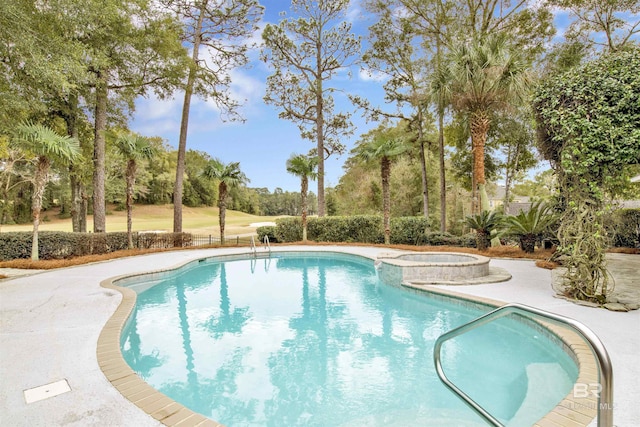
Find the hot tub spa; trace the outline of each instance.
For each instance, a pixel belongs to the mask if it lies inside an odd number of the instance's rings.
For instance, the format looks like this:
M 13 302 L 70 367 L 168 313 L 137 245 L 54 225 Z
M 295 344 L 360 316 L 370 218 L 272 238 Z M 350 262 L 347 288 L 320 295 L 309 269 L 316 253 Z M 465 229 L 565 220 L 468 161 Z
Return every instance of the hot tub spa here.
M 491 274 L 489 264 L 490 258 L 479 255 L 444 252 L 430 252 L 418 253 L 412 252 L 410 253 L 397 253 L 381 254 L 377 260 L 380 276 L 386 283 L 455 283 L 460 282 L 460 284 L 478 280 Z

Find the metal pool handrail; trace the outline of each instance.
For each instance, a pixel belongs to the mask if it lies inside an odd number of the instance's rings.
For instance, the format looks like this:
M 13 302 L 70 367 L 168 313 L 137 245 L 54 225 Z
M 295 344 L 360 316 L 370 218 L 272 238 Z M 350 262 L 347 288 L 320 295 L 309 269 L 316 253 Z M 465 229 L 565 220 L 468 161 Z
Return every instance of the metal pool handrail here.
M 263 239 L 263 243 L 266 250 L 267 248 L 270 254 L 271 252 L 269 236 L 267 235 L 265 235 Z
M 513 303 L 502 306 L 461 326 L 453 329 L 440 336 L 436 341 L 433 354 L 436 371 L 441 381 L 473 410 L 486 421 L 493 425 L 503 427 L 502 423 L 449 380 L 445 374 L 441 364 L 441 348 L 444 342 L 478 327 L 515 312 L 546 321 L 565 327 L 569 327 L 580 335 L 588 344 L 598 363 L 599 382 L 601 387 L 598 399 L 597 423 L 598 427 L 613 427 L 613 373 L 610 358 L 603 344 L 594 332 L 581 323 L 573 319 L 521 304 Z
M 251 236 L 250 242 L 250 246 L 254 257 L 257 256 L 257 253 L 256 249 L 255 240 L 253 236 Z

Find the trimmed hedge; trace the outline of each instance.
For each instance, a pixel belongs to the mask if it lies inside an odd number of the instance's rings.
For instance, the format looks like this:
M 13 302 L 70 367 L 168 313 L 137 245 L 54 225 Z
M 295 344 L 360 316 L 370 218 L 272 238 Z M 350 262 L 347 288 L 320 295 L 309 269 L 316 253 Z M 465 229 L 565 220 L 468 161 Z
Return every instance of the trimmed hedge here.
M 350 242 L 373 243 L 380 243 L 384 241 L 383 237 L 382 222 L 381 217 L 372 215 L 360 215 L 356 216 L 336 216 L 316 218 L 317 217 L 308 218 L 307 231 L 309 240 L 323 242 Z M 296 242 L 302 240 L 302 223 L 300 218 L 283 218 L 276 220 L 275 235 L 276 239 L 280 242 Z
M 278 243 L 278 240 L 276 236 L 276 227 L 274 226 L 261 226 L 256 229 L 256 231 L 258 235 L 258 241 L 263 243 L 265 236 L 268 236 L 270 242 L 273 243 Z
M 384 241 L 381 217 L 373 215 L 360 215 L 356 216 L 343 216 L 331 217 L 311 218 L 308 224 L 308 236 L 309 240 L 328 242 L 344 242 L 349 243 L 353 242 L 366 243 L 381 243 Z
M 460 236 L 456 236 L 446 232 L 443 233 L 439 232 L 434 232 L 432 233 L 425 233 L 424 241 L 419 244 L 430 246 L 454 246 L 474 248 L 477 246 L 476 233 L 470 233 Z
M 640 209 L 635 208 L 617 210 L 611 213 L 605 221 L 605 227 L 611 239 L 611 245 L 615 247 L 640 248 Z
M 308 239 L 312 241 L 325 242 L 333 242 L 384 243 L 382 217 L 375 215 L 358 215 L 356 216 L 348 216 L 313 218 L 308 218 Z M 428 220 L 423 217 L 400 217 L 391 219 L 391 244 L 421 245 L 443 245 L 475 247 L 475 239 L 474 234 L 455 236 L 448 233 L 434 233 L 428 232 Z M 300 218 L 281 218 L 276 221 L 275 231 L 273 233 L 279 242 L 296 242 L 302 240 L 302 226 Z M 263 238 L 263 233 L 267 233 L 267 230 L 259 231 L 259 237 Z
M 400 217 L 391 219 L 390 229 L 391 233 L 390 238 L 390 243 L 395 244 L 411 244 L 416 245 L 423 244 L 425 233 L 429 227 L 429 222 L 427 218 L 421 217 Z
M 274 233 L 276 239 L 280 242 L 296 242 L 302 240 L 302 223 L 301 218 L 281 218 L 276 220 L 275 232 Z M 308 222 L 313 219 L 311 217 Z
M 79 233 L 48 231 L 42 231 L 38 233 L 39 249 L 39 258 L 43 260 L 68 258 L 87 255 L 108 253 L 123 250 L 128 248 L 127 232 L 99 233 Z M 0 234 L 0 260 L 27 259 L 31 257 L 32 232 L 9 232 Z M 133 239 L 134 247 L 141 248 L 168 248 L 192 245 L 192 236 L 187 233 L 133 233 Z

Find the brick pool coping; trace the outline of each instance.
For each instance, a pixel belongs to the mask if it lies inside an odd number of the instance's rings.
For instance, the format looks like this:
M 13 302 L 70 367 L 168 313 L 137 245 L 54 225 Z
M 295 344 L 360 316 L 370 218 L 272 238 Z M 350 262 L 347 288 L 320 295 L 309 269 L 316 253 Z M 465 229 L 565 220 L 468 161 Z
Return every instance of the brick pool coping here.
M 98 339 L 96 354 L 99 366 L 107 379 L 123 396 L 153 418 L 168 426 L 191 427 L 199 426 L 208 427 L 224 427 L 223 425 L 189 409 L 153 388 L 135 373 L 125 361 L 120 350 L 120 340 L 122 331 L 135 306 L 137 296 L 135 290 L 115 285 L 117 281 L 134 276 L 173 271 L 195 261 L 191 260 L 169 268 L 151 271 L 141 274 L 128 274 L 107 279 L 101 282 L 102 287 L 115 290 L 122 294 L 121 302 L 102 330 Z M 571 391 L 554 409 L 533 425 L 539 427 L 579 427 L 588 425 L 597 415 L 598 402 L 594 395 L 578 399 Z M 540 324 L 561 341 L 565 351 L 578 364 L 579 372 L 576 383 L 591 384 L 598 382 L 598 368 L 590 348 L 578 334 L 568 329 L 544 322 L 534 321 Z M 406 288 L 492 307 L 498 307 L 506 304 L 505 302 L 482 297 L 471 296 L 456 292 L 424 285 L 403 284 Z M 202 258 L 226 258 L 214 255 Z M 375 259 L 367 255 L 355 254 L 366 258 Z M 344 253 L 354 255 L 354 253 L 345 251 Z

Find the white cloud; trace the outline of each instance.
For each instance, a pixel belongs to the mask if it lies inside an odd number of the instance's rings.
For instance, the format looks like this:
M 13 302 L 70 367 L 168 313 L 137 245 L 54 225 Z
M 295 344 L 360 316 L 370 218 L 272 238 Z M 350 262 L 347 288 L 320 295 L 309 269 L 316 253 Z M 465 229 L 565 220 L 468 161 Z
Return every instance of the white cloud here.
M 247 38 L 243 42 L 243 44 L 250 47 L 255 46 L 254 50 L 259 50 L 263 44 L 262 34 L 267 23 L 262 20 L 258 25 L 255 31 Z
M 347 22 L 352 23 L 363 19 L 363 15 L 361 6 L 359 0 L 351 0 L 345 15 Z
M 132 130 L 146 136 L 160 136 L 166 138 L 179 130 L 183 96 L 183 92 L 179 92 L 171 99 L 161 100 L 155 97 L 145 98 L 139 98 L 136 104 L 135 120 L 131 124 Z
M 368 82 L 372 81 L 377 82 L 382 82 L 388 79 L 388 77 L 385 73 L 368 69 L 361 68 L 359 71 L 359 78 L 363 81 Z
M 151 121 L 151 120 L 162 119 L 173 116 L 175 112 L 180 110 L 181 105 L 182 93 L 178 93 L 179 96 L 168 99 L 161 100 L 154 97 L 147 99 L 138 106 L 137 113 L 142 116 L 143 119 Z

